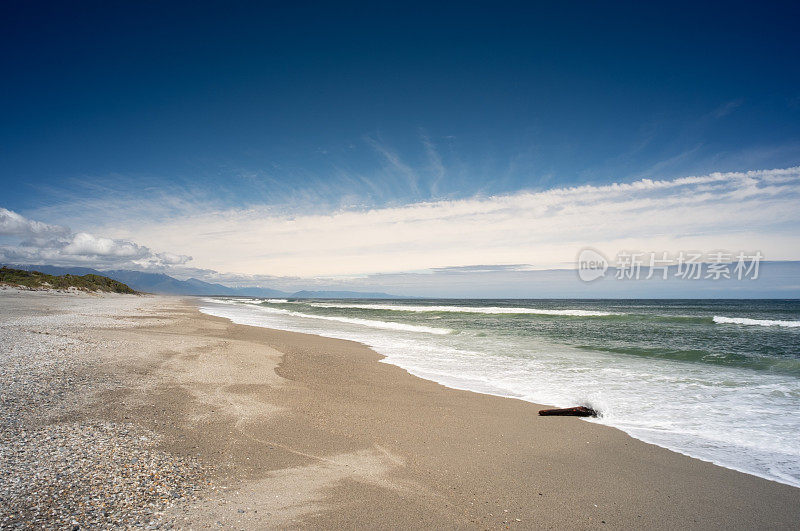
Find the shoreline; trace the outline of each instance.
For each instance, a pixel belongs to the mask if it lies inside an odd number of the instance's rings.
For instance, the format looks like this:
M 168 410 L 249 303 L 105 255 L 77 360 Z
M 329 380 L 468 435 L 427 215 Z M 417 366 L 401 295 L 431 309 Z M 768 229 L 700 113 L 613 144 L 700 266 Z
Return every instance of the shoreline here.
M 710 451 L 696 441 L 714 442 L 714 433 L 713 425 L 709 429 L 710 439 L 703 439 L 700 435 L 688 441 L 658 435 L 665 433 L 681 433 L 681 424 L 663 426 L 664 430 L 649 432 L 642 429 L 642 424 L 631 419 L 630 414 L 641 416 L 644 407 L 660 408 L 669 404 L 658 405 L 652 401 L 641 400 L 635 411 L 628 411 L 629 417 L 621 421 L 620 417 L 614 415 L 613 402 L 606 403 L 599 401 L 600 407 L 596 407 L 597 401 L 577 399 L 566 401 L 562 395 L 559 402 L 558 390 L 553 394 L 544 393 L 533 383 L 529 382 L 529 388 L 523 391 L 514 392 L 506 386 L 481 379 L 481 374 L 474 371 L 466 373 L 479 379 L 462 378 L 458 377 L 458 368 L 454 366 L 447 366 L 440 371 L 438 365 L 432 370 L 425 360 L 406 357 L 403 350 L 395 347 L 393 343 L 407 344 L 402 336 L 393 337 L 391 332 L 379 337 L 349 329 L 333 328 L 287 321 L 272 322 L 267 319 L 267 324 L 261 325 L 261 319 L 254 314 L 227 311 L 229 306 L 213 298 L 205 297 L 198 297 L 195 302 L 202 312 L 209 315 L 226 318 L 237 324 L 248 325 L 264 328 L 274 328 L 284 331 L 306 333 L 332 339 L 342 339 L 355 341 L 379 353 L 383 362 L 400 367 L 414 376 L 437 383 L 449 389 L 468 391 L 484 395 L 522 400 L 543 407 L 572 407 L 578 405 L 585 405 L 603 412 L 611 410 L 609 416 L 583 420 L 601 425 L 618 429 L 634 439 L 663 448 L 688 457 L 792 487 L 800 488 L 796 476 L 780 474 L 781 467 L 760 466 L 758 459 L 734 459 L 735 451 L 746 451 L 746 445 L 733 445 L 733 452 L 729 447 L 727 453 L 718 448 L 716 452 Z M 392 317 L 378 317 L 368 316 L 363 324 L 375 328 L 383 328 L 377 324 L 410 327 L 419 327 L 417 323 L 412 324 L 392 322 Z M 417 306 L 387 306 L 383 304 L 364 306 L 360 303 L 349 303 L 345 300 L 331 303 L 331 306 L 346 308 L 350 307 L 365 308 L 371 307 L 383 309 L 422 308 Z M 321 316 L 314 314 L 307 314 L 305 309 L 296 311 L 298 316 L 312 318 L 305 321 L 314 322 L 314 318 L 347 321 L 348 317 Z M 581 382 L 567 377 L 562 383 L 564 390 Z M 737 401 L 729 404 L 731 412 L 743 404 Z M 717 421 L 716 427 L 721 430 L 725 429 L 725 423 Z M 638 388 L 641 397 L 646 396 L 645 389 Z M 747 426 L 747 416 L 741 421 L 740 426 Z M 427 343 L 423 344 L 420 338 L 420 347 L 430 347 Z M 602 386 L 602 382 L 593 382 L 594 386 Z M 681 408 L 672 404 L 673 412 Z M 709 403 L 710 408 L 712 416 L 714 403 Z M 792 424 L 785 424 L 791 433 Z M 587 391 L 584 386 L 582 395 L 587 396 Z M 463 344 L 455 348 L 470 348 Z M 284 299 L 274 302 L 286 302 Z M 727 375 L 735 379 L 736 375 Z M 756 422 L 761 419 L 749 419 Z M 791 441 L 782 441 L 788 445 Z M 454 308 L 451 306 L 441 308 Z
M 359 343 L 233 323 L 199 312 L 193 298 L 143 297 L 138 304 L 120 303 L 118 319 L 126 326 L 92 326 L 76 329 L 74 337 L 84 339 L 93 361 L 92 374 L 111 383 L 90 393 L 79 410 L 56 420 L 127 422 L 159 434 L 158 450 L 179 459 L 196 459 L 211 481 L 195 499 L 179 498 L 167 516 L 176 527 L 214 527 L 415 528 L 437 526 L 469 528 L 596 527 L 697 528 L 795 528 L 800 520 L 800 489 L 710 464 L 633 438 L 616 428 L 565 417 L 538 417 L 538 405 L 516 399 L 453 389 L 413 375 L 398 366 L 380 362 L 383 356 Z M 38 311 L 68 306 L 71 295 L 19 296 L 25 299 L 43 299 Z
M 800 489 L 800 486 L 763 476 L 749 471 L 718 463 L 712 460 L 697 456 L 645 440 L 618 427 L 608 424 L 604 424 L 596 420 L 589 418 L 575 417 L 575 420 L 616 430 L 640 443 L 650 445 L 685 457 L 732 471 L 759 478 L 777 484 L 793 488 Z M 398 367 L 414 377 L 435 383 L 447 389 L 513 400 L 518 400 L 530 404 L 538 409 L 548 409 L 562 407 L 552 404 L 541 404 L 518 397 L 485 391 L 478 391 L 461 387 L 457 387 L 415 374 L 409 370 L 389 361 L 384 361 L 387 356 L 376 352 L 382 359 L 378 361 Z M 374 351 L 370 346 L 356 342 Z M 284 331 L 279 329 L 270 329 L 278 331 Z M 316 334 L 308 334 L 316 337 Z M 562 406 L 564 407 L 575 407 L 574 406 Z M 318 336 L 327 338 L 327 336 Z
M 382 361 L 385 357 L 361 343 L 344 339 L 327 338 L 315 335 L 274 329 L 233 324 L 229 319 L 206 315 L 212 319 L 219 319 L 227 323 L 232 327 L 250 330 L 257 335 L 269 335 L 269 345 L 284 353 L 284 360 L 276 371 L 282 376 L 291 378 L 289 371 L 282 373 L 281 368 L 287 364 L 286 356 L 295 355 L 323 346 L 346 345 L 347 357 L 358 352 L 368 358 L 362 369 L 385 367 L 393 374 L 391 378 L 400 381 L 412 381 L 415 388 L 419 386 L 436 395 L 449 395 L 460 403 L 455 407 L 469 409 L 460 401 L 469 402 L 476 401 L 502 409 L 508 408 L 523 412 L 527 421 L 534 423 L 553 421 L 558 422 L 558 426 L 545 426 L 546 429 L 552 429 L 556 436 L 570 435 L 577 438 L 589 438 L 593 435 L 612 447 L 611 452 L 627 450 L 629 446 L 636 446 L 638 451 L 648 455 L 647 460 L 662 459 L 669 463 L 660 463 L 659 467 L 673 471 L 677 468 L 682 468 L 683 472 L 675 474 L 677 482 L 681 481 L 681 475 L 688 472 L 707 489 L 715 482 L 701 479 L 697 476 L 704 471 L 712 476 L 722 476 L 735 483 L 740 482 L 749 483 L 753 486 L 741 488 L 742 496 L 753 496 L 762 488 L 769 490 L 774 487 L 800 500 L 800 489 L 773 481 L 719 466 L 709 462 L 690 457 L 656 445 L 635 439 L 617 428 L 589 422 L 577 422 L 581 419 L 561 418 L 542 419 L 538 414 L 538 409 L 546 406 L 511 397 L 505 397 L 451 388 L 430 380 L 419 377 L 396 365 Z M 582 518 L 562 520 L 560 517 L 557 524 L 539 521 L 535 518 L 526 520 L 521 518 L 519 522 L 501 514 L 504 519 L 498 521 L 496 512 L 489 512 L 488 521 L 495 520 L 494 526 L 517 525 L 523 527 L 531 527 L 533 519 L 536 526 L 544 525 L 588 527 L 621 524 L 612 517 L 605 521 L 587 513 Z M 684 519 L 685 514 L 661 513 L 658 517 L 671 521 L 683 521 L 683 525 L 695 526 L 716 525 L 707 523 L 714 520 L 707 518 L 715 511 L 705 510 L 689 519 Z M 746 527 L 757 524 L 757 520 L 751 520 L 752 524 L 742 524 L 741 499 L 726 510 L 730 515 L 723 527 Z M 648 527 L 672 527 L 672 524 L 657 523 L 646 516 L 637 514 L 635 520 L 629 512 L 629 523 L 620 526 L 635 525 L 644 525 Z M 800 511 L 795 510 L 795 515 L 785 522 L 788 528 L 800 521 Z M 557 502 L 561 509 L 551 514 L 564 510 L 569 511 L 570 503 Z M 563 492 L 564 498 L 571 498 L 576 494 L 568 487 Z M 470 521 L 470 526 L 485 526 L 488 522 Z M 563 454 L 562 441 L 553 445 Z M 717 484 L 720 490 L 731 491 L 725 485 Z M 767 525 L 781 527 L 777 519 Z M 582 446 L 573 444 L 570 448 L 584 450 Z M 678 509 L 678 505 L 674 501 L 670 504 L 672 509 Z M 719 510 L 719 498 L 713 502 L 715 506 Z M 665 502 L 673 496 L 668 495 L 661 501 Z M 649 520 L 650 524 L 643 524 L 642 518 Z M 728 500 L 733 498 L 729 493 L 724 496 Z M 501 440 L 509 434 L 500 433 Z M 583 485 L 581 490 L 592 490 Z M 587 510 L 596 504 L 586 505 Z M 191 303 L 196 304 L 196 300 L 192 298 Z M 705 518 L 707 524 L 701 524 Z M 594 451 L 593 456 L 589 461 L 594 461 Z M 563 477 L 558 483 L 563 484 Z M 787 504 L 781 508 L 786 510 Z M 593 444 L 592 440 L 585 443 Z M 571 468 L 576 466 L 573 462 Z M 347 525 L 345 520 L 342 525 Z M 548 443 L 553 444 L 552 439 Z

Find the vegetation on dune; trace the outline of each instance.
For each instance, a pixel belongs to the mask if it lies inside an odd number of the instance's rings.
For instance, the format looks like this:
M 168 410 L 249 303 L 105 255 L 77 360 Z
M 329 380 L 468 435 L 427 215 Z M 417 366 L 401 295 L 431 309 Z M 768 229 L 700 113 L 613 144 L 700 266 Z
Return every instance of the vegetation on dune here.
M 50 275 L 35 271 L 28 271 L 3 267 L 0 270 L 0 284 L 20 286 L 31 288 L 45 288 L 60 289 L 75 288 L 86 291 L 98 291 L 131 294 L 138 293 L 125 284 L 101 275 L 89 274 L 81 276 L 67 274 L 59 276 Z

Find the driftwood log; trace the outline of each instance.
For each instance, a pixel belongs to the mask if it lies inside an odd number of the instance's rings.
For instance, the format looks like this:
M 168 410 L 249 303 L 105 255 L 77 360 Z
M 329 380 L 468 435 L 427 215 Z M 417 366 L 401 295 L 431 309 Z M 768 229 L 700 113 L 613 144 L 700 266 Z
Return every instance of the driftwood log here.
M 597 412 L 590 408 L 582 406 L 559 409 L 547 409 L 538 411 L 540 416 L 566 416 L 589 417 L 597 417 Z

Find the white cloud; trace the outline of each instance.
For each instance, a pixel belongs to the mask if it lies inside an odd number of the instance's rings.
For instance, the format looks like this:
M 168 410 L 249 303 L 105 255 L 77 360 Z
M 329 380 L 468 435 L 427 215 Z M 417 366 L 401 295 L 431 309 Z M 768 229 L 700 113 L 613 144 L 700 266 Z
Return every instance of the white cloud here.
M 578 186 L 457 200 L 420 202 L 398 206 L 367 209 L 345 208 L 331 212 L 299 213 L 268 206 L 226 210 L 173 193 L 169 201 L 137 198 L 93 205 L 85 201 L 64 207 L 75 212 L 92 212 L 92 217 L 81 216 L 81 232 L 74 233 L 65 227 L 38 222 L 0 208 L 0 260 L 11 263 L 38 263 L 163 271 L 181 278 L 196 276 L 211 281 L 261 286 L 329 285 L 334 276 L 339 284 L 369 275 L 470 266 L 528 268 L 570 267 L 581 247 L 590 245 L 613 257 L 620 250 L 662 251 L 699 250 L 761 250 L 768 260 L 800 259 L 798 236 L 800 225 L 800 168 L 714 174 L 665 180 L 643 180 L 599 186 Z M 51 206 L 45 219 L 63 221 L 57 208 Z M 191 255 L 197 267 L 187 266 Z
M 108 238 L 97 237 L 91 234 L 81 232 L 73 235 L 68 244 L 61 249 L 64 254 L 69 255 L 109 257 L 118 257 L 130 259 L 139 259 L 146 258 L 150 253 L 149 249 L 128 241 L 119 240 L 115 240 Z
M 524 191 L 512 194 L 459 200 L 426 202 L 365 210 L 343 210 L 322 214 L 286 215 L 267 207 L 190 212 L 153 222 L 137 219 L 137 224 L 108 221 L 102 232 L 120 239 L 146 242 L 150 246 L 194 257 L 199 267 L 239 274 L 301 277 L 366 274 L 482 264 L 531 264 L 540 268 L 569 266 L 582 246 L 591 245 L 610 255 L 624 249 L 678 251 L 688 249 L 761 250 L 768 259 L 800 259 L 797 233 L 800 226 L 800 168 L 714 174 L 667 180 L 643 179 L 632 183 L 558 188 L 540 192 Z M 117 212 L 117 219 L 125 220 L 124 212 Z
M 99 237 L 86 232 L 72 233 L 67 227 L 52 225 L 29 219 L 15 212 L 0 207 L 0 234 L 7 245 L 0 246 L 0 261 L 16 264 L 76 265 L 105 268 L 118 267 L 129 267 L 139 269 L 163 269 L 176 264 L 185 264 L 191 257 L 167 253 L 155 253 L 148 248 L 127 240 Z
M 18 236 L 36 238 L 62 236 L 70 233 L 67 228 L 55 225 L 51 225 L 25 218 L 17 213 L 0 207 L 0 235 L 5 236 Z

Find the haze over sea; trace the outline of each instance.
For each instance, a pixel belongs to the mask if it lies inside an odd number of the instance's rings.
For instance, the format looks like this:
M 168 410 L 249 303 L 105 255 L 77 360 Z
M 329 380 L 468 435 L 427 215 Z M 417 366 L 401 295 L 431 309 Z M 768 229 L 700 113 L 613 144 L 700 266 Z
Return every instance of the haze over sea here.
M 314 334 L 363 342 L 387 357 L 383 361 L 400 366 L 418 376 L 452 387 L 558 406 L 590 405 L 602 414 L 594 422 L 616 427 L 639 439 L 716 464 L 794 486 L 800 486 L 800 348 L 800 300 L 658 300 L 423 300 L 383 301 L 210 298 L 202 300 L 202 311 L 238 323 Z

